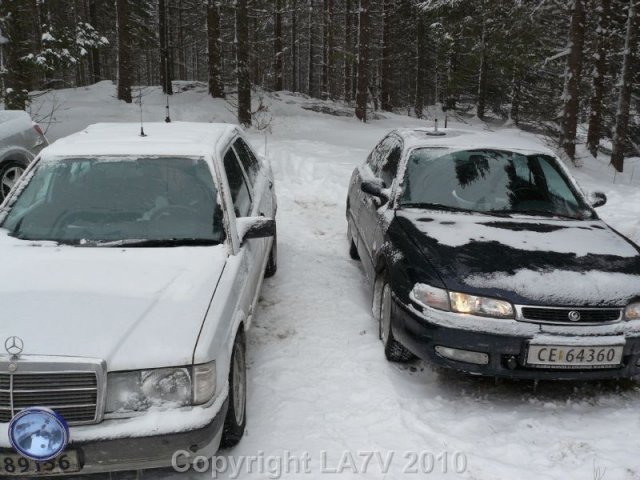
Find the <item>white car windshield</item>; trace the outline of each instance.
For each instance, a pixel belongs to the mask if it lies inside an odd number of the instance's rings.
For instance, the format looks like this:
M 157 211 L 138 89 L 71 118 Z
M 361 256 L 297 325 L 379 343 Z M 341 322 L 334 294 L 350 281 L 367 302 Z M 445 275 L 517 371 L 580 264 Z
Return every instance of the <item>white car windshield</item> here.
M 9 205 L 10 209 L 2 225 L 14 237 L 27 240 L 45 240 L 78 245 L 114 245 L 123 244 L 157 246 L 167 243 L 204 245 L 222 243 L 225 237 L 221 209 L 217 201 L 217 192 L 208 164 L 201 158 L 173 157 L 97 157 L 63 158 L 43 161 L 36 166 L 28 183 Z

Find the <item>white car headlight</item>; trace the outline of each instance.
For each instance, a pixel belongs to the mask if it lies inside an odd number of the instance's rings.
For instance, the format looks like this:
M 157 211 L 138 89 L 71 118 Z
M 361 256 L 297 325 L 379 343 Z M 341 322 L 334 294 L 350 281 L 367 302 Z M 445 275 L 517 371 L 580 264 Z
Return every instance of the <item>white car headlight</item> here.
M 141 389 L 144 396 L 153 406 L 171 406 L 180 407 L 190 404 L 192 399 L 192 392 L 191 377 L 189 369 L 185 368 L 166 368 L 148 371 L 143 371 L 141 375 Z
M 151 370 L 140 370 L 128 372 L 118 372 L 108 374 L 107 387 L 107 394 L 105 410 L 108 413 L 123 413 L 144 411 L 154 406 L 170 408 L 183 406 L 191 404 L 192 392 L 190 369 L 186 368 L 164 368 Z
M 430 286 L 430 285 L 417 283 L 410 293 L 410 299 L 422 307 L 428 307 L 446 311 L 452 311 L 457 313 L 470 314 L 498 318 L 514 318 L 514 309 L 510 302 L 491 298 L 471 295 L 458 292 L 448 292 L 447 290 Z
M 640 302 L 636 302 L 628 305 L 625 309 L 624 314 L 625 320 L 636 320 L 640 319 Z

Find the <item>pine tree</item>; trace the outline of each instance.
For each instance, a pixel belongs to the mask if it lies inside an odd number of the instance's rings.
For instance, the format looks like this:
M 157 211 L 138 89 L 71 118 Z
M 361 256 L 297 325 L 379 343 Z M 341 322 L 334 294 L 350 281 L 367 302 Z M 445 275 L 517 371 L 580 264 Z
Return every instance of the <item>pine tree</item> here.
M 582 69 L 585 26 L 585 0 L 573 0 L 571 18 L 568 50 L 569 48 L 565 77 L 565 86 L 563 95 L 564 107 L 562 122 L 562 147 L 569 158 L 574 160 L 576 148 L 576 135 L 580 102 L 580 85 Z
M 117 22 L 118 46 L 118 71 L 117 94 L 117 98 L 128 103 L 132 103 L 131 86 L 131 71 L 129 37 L 129 15 L 128 0 L 116 0 Z
M 221 41 L 220 20 L 220 5 L 218 0 L 208 0 L 207 7 L 207 33 L 208 47 L 207 51 L 208 67 L 208 90 L 210 95 L 215 98 L 225 98 L 224 86 L 222 79 L 222 58 L 220 46 Z
M 238 122 L 247 128 L 252 125 L 251 102 L 251 86 L 249 66 L 249 22 L 247 0 L 236 0 L 235 13 L 236 43 L 236 62 L 237 82 L 238 96 L 237 100 L 238 108 Z
M 170 95 L 173 94 L 169 55 L 168 34 L 167 12 L 165 0 L 158 0 L 158 17 L 159 21 L 158 25 L 159 31 L 160 61 L 160 75 L 163 93 Z
M 2 31 L 8 41 L 8 52 L 6 56 L 5 97 L 5 109 L 24 110 L 29 102 L 29 92 L 32 86 L 33 65 L 25 58 L 32 52 L 32 21 L 35 11 L 35 2 L 28 0 L 3 0 L 0 4 L 0 18 L 2 26 Z
M 364 122 L 368 121 L 367 120 L 368 78 L 369 58 L 369 42 L 370 38 L 369 23 L 369 0 L 360 0 L 359 17 L 358 49 L 356 105 L 355 114 L 358 119 Z
M 637 48 L 638 24 L 638 11 L 640 4 L 639 0 L 629 0 L 627 27 L 624 46 L 622 69 L 620 75 L 620 89 L 618 98 L 613 143 L 613 149 L 611 157 L 611 163 L 618 172 L 622 172 L 624 167 L 624 153 L 627 140 L 627 134 L 629 123 L 630 104 L 633 85 L 633 80 L 632 76 L 634 69 L 633 65 L 635 56 L 634 50 Z

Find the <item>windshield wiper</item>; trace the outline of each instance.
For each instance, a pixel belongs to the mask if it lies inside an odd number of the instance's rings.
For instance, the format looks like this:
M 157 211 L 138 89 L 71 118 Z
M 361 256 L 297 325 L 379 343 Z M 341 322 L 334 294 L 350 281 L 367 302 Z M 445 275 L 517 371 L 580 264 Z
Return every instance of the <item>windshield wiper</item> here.
M 489 213 L 504 214 L 510 215 L 513 214 L 517 214 L 529 216 L 555 217 L 560 218 L 575 220 L 580 220 L 580 218 L 573 216 L 543 210 L 529 209 L 515 209 L 511 210 L 493 210 Z
M 75 245 L 86 246 L 113 247 L 148 247 L 153 248 L 187 246 L 207 246 L 218 245 L 222 242 L 214 239 L 198 238 L 171 238 L 167 239 L 128 239 L 109 241 L 96 241 L 76 242 Z
M 477 211 L 438 203 L 420 202 L 406 202 L 404 203 L 400 203 L 398 207 L 415 208 L 422 208 L 439 210 L 446 211 L 457 212 L 461 212 L 482 213 Z

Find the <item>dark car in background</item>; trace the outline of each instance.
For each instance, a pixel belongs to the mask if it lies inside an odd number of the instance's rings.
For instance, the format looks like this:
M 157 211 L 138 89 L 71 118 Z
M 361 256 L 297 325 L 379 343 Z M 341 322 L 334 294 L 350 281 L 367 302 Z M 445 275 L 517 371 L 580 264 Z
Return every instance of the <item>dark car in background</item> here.
M 592 379 L 633 377 L 640 373 L 640 248 L 601 220 L 594 209 L 607 201 L 603 193 L 584 194 L 553 152 L 538 144 L 493 133 L 409 129 L 390 132 L 373 150 L 365 163 L 353 171 L 347 201 L 348 234 L 351 258 L 360 259 L 373 288 L 372 308 L 388 360 L 405 362 L 416 356 L 439 365 L 472 374 L 534 379 Z

